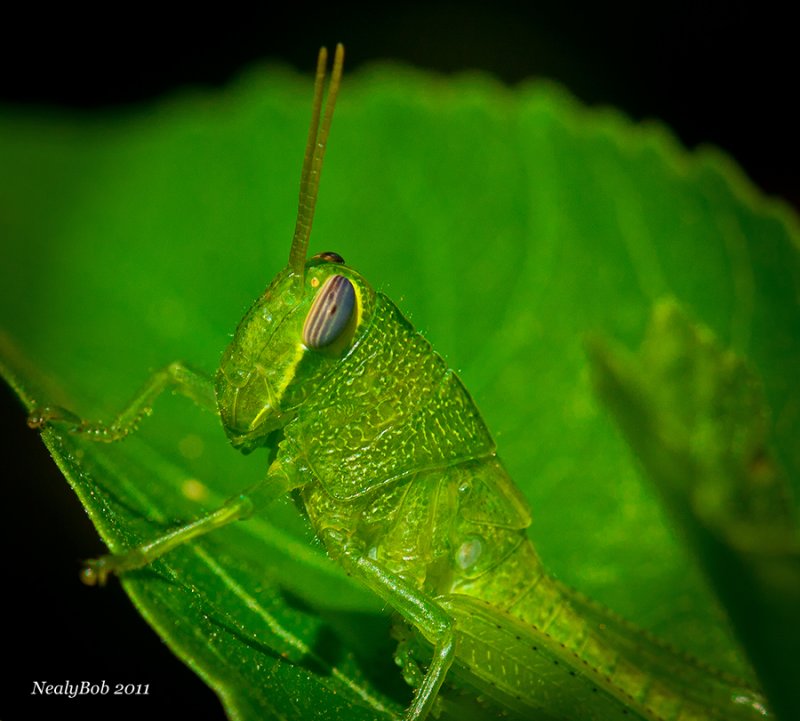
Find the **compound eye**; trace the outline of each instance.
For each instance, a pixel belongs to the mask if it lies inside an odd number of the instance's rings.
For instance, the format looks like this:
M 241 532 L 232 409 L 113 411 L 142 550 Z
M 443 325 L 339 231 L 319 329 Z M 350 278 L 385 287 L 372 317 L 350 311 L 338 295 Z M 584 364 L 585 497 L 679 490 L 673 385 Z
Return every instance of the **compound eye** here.
M 334 344 L 346 331 L 351 326 L 350 322 L 354 315 L 356 304 L 356 294 L 352 282 L 342 275 L 335 275 L 328 278 L 318 292 L 306 318 L 303 330 L 303 342 L 307 348 L 314 350 L 322 350 Z
M 307 267 L 311 267 L 326 263 L 346 264 L 343 257 L 337 253 L 332 251 L 325 251 L 312 256 L 307 262 Z
M 330 251 L 324 251 L 314 256 L 314 258 L 327 262 L 340 264 L 344 264 L 345 262 L 344 258 L 336 252 Z

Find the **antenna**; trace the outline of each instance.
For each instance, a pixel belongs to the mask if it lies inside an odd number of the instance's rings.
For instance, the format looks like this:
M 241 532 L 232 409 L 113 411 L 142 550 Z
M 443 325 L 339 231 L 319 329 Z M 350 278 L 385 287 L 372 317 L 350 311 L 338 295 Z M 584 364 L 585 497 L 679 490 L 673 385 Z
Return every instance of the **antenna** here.
M 304 276 L 304 270 L 317 198 L 323 161 L 343 71 L 344 47 L 340 42 L 336 47 L 328 96 L 323 115 L 322 103 L 327 64 L 327 49 L 323 46 L 319 52 L 316 71 L 312 115 L 306 147 L 301 177 L 297 219 L 289 259 L 289 266 L 295 275 L 302 280 Z

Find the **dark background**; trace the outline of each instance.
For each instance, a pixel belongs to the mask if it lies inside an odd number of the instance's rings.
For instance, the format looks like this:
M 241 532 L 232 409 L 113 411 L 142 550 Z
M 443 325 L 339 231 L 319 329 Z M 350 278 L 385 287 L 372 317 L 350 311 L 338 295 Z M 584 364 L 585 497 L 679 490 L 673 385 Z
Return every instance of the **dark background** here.
M 713 142 L 734 156 L 760 188 L 800 206 L 798 116 L 791 103 L 797 92 L 798 54 L 793 20 L 769 4 L 713 3 L 594 7 L 558 2 L 539 7 L 534 3 L 408 3 L 369 8 L 331 3 L 326 7 L 238 9 L 217 3 L 213 12 L 193 10 L 178 19 L 142 6 L 117 6 L 113 14 L 56 11 L 5 12 L 0 22 L 0 103 L 69 108 L 92 112 L 158 98 L 181 86 L 220 86 L 254 62 L 277 59 L 310 73 L 320 44 L 346 43 L 348 73 L 373 59 L 393 58 L 442 73 L 481 68 L 511 85 L 529 77 L 555 78 L 586 103 L 617 106 L 634 118 L 658 118 L 670 125 L 687 147 Z M 3 545 L 6 561 L 3 587 L 4 655 L 10 665 L 0 683 L 0 717 L 5 721 L 42 718 L 73 711 L 86 719 L 148 715 L 157 720 L 178 712 L 199 720 L 223 718 L 215 696 L 171 654 L 134 611 L 116 582 L 103 590 L 84 588 L 78 581 L 79 560 L 101 550 L 97 536 L 11 394 L 0 385 L 0 416 L 3 450 Z M 30 692 L 35 679 L 150 683 L 150 697 L 126 700 L 31 698 Z M 37 571 L 36 559 L 49 555 L 46 574 Z M 19 534 L 29 518 L 32 531 Z

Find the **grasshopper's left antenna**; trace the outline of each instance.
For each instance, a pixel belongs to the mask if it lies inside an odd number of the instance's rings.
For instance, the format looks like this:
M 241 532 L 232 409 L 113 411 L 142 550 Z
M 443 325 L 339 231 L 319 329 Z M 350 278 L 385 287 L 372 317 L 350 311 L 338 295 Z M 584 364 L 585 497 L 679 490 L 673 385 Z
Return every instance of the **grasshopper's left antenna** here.
M 318 53 L 312 114 L 301 177 L 298 211 L 296 224 L 289 259 L 289 266 L 295 275 L 302 281 L 318 192 L 322 165 L 338 92 L 341 82 L 344 58 L 344 47 L 340 42 L 336 47 L 328 97 L 322 118 L 322 104 L 327 62 L 327 49 L 323 46 Z

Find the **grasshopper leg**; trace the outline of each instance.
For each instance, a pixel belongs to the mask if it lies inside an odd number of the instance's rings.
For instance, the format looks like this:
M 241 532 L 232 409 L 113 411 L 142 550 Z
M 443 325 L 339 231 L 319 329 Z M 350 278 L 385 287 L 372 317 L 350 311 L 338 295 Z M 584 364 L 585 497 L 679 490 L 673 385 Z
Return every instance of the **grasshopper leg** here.
M 433 646 L 432 660 L 405 716 L 405 721 L 423 721 L 428 715 L 455 656 L 456 646 L 456 635 L 452 616 L 429 596 L 400 577 L 389 572 L 366 556 L 350 551 L 336 531 L 329 529 L 327 536 L 327 547 L 336 555 L 347 571 L 359 578 L 374 592 L 388 604 L 407 622 L 416 628 Z
M 245 495 L 231 499 L 218 509 L 184 526 L 174 529 L 159 537 L 120 554 L 110 554 L 86 561 L 81 574 L 82 581 L 87 585 L 104 585 L 110 574 L 142 568 L 174 548 L 202 535 L 233 522 L 248 517 L 251 513 L 249 498 Z
M 33 410 L 28 417 L 28 425 L 32 428 L 41 428 L 50 423 L 65 424 L 69 432 L 82 435 L 92 440 L 100 442 L 114 442 L 120 440 L 136 429 L 142 418 L 149 414 L 157 397 L 170 388 L 190 398 L 202 407 L 216 412 L 216 403 L 213 380 L 209 377 L 188 367 L 180 362 L 174 362 L 154 373 L 127 406 L 111 422 L 91 422 L 81 418 L 69 410 L 55 406 L 47 406 Z
M 121 553 L 107 554 L 85 562 L 81 574 L 81 579 L 87 586 L 104 585 L 109 575 L 142 568 L 177 547 L 237 520 L 246 520 L 256 512 L 290 491 L 295 485 L 291 475 L 287 474 L 281 461 L 274 461 L 265 478 L 246 491 L 229 499 L 219 508 L 187 524 L 178 527 L 156 538 Z

